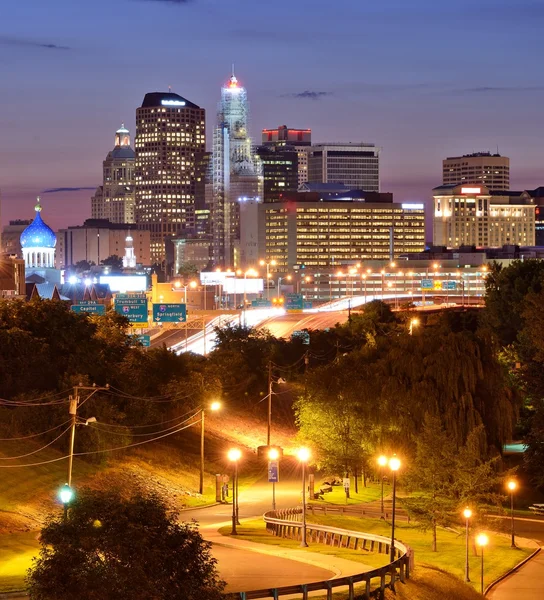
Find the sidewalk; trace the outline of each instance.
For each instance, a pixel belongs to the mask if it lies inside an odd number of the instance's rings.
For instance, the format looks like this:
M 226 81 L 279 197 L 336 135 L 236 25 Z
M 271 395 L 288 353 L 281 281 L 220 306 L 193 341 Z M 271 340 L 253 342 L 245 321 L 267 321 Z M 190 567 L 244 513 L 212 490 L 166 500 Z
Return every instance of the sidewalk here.
M 219 528 L 230 525 L 232 521 L 227 521 L 209 525 L 199 528 L 204 539 L 219 546 L 240 549 L 300 562 L 332 571 L 334 575 L 331 579 L 353 575 L 374 569 L 375 567 L 352 561 L 328 555 L 317 553 L 302 549 L 298 550 L 257 543 L 229 536 L 222 535 L 218 532 Z M 241 519 L 242 525 L 245 520 L 251 519 Z

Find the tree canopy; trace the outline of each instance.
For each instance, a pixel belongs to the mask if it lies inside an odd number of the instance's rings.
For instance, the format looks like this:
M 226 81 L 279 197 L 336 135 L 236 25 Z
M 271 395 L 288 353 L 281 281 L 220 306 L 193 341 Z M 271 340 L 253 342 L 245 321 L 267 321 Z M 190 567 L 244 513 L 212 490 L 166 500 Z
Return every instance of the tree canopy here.
M 224 586 L 217 573 L 216 562 L 210 551 L 211 544 L 204 541 L 194 525 L 179 522 L 178 515 L 167 512 L 166 506 L 158 496 L 138 493 L 128 498 L 113 490 L 101 491 L 81 490 L 70 506 L 66 523 L 60 515 L 50 517 L 40 535 L 41 550 L 30 571 L 27 580 L 31 600 L 59 600 L 67 598 L 77 598 L 83 600 L 176 600 L 221 600 Z

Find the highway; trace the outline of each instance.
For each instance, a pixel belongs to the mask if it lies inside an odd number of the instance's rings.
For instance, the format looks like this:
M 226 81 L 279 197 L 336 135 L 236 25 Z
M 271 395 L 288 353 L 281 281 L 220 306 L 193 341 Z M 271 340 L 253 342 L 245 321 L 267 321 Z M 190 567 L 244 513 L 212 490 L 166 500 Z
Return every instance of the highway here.
M 288 338 L 296 331 L 306 329 L 321 329 L 332 328 L 338 323 L 342 323 L 348 320 L 348 311 L 335 311 L 333 312 L 323 312 L 310 314 L 304 313 L 293 313 L 271 318 L 266 320 L 259 324 L 258 328 L 265 328 L 269 330 L 271 334 L 278 338 Z

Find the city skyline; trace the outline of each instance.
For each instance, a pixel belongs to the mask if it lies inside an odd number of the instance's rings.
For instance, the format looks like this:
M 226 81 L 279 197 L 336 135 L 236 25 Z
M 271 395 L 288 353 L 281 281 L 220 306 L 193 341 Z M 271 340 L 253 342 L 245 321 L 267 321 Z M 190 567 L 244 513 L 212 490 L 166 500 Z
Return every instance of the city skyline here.
M 90 199 L 101 178 L 102 162 L 111 145 L 111 132 L 123 121 L 133 133 L 135 110 L 145 93 L 169 90 L 191 99 L 214 115 L 219 87 L 229 75 L 231 62 L 251 97 L 251 136 L 258 141 L 261 129 L 284 125 L 312 129 L 314 142 L 371 142 L 382 148 L 382 190 L 394 192 L 396 200 L 432 201 L 432 188 L 441 183 L 441 162 L 445 157 L 477 151 L 498 151 L 511 158 L 511 189 L 532 188 L 542 184 L 544 156 L 535 124 L 540 120 L 544 87 L 533 82 L 539 67 L 538 55 L 528 47 L 544 20 L 544 9 L 535 2 L 483 1 L 476 6 L 465 0 L 455 0 L 443 8 L 428 0 L 415 0 L 409 7 L 392 0 L 367 8 L 352 0 L 339 0 L 332 11 L 327 2 L 300 0 L 295 4 L 282 0 L 270 5 L 239 0 L 219 4 L 211 0 L 178 1 L 170 0 L 98 0 L 83 7 L 64 0 L 54 0 L 45 6 L 37 0 L 25 0 L 5 6 L 0 33 L 0 45 L 4 49 L 3 96 L 0 113 L 1 151 L 2 225 L 15 218 L 31 218 L 36 194 L 41 193 L 50 225 L 55 228 L 80 223 L 90 215 Z M 208 121 L 207 148 L 211 150 L 213 119 Z M 518 29 L 517 44 L 504 44 Z M 77 188 L 71 191 L 46 193 L 57 188 Z

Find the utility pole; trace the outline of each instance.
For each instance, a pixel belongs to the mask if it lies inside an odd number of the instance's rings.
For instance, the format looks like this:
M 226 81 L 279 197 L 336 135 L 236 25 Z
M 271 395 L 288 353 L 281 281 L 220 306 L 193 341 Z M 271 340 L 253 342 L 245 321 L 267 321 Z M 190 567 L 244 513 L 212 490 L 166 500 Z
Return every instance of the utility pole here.
M 272 390 L 273 386 L 272 375 L 272 363 L 270 360 L 268 366 L 269 367 L 268 372 L 268 416 L 267 439 L 267 446 L 270 446 L 271 440 L 271 434 L 272 412 L 272 395 L 273 391 Z
M 75 433 L 77 421 L 77 411 L 80 404 L 80 390 L 92 391 L 86 399 L 87 400 L 98 391 L 106 390 L 110 388 L 108 383 L 105 387 L 96 387 L 95 385 L 91 387 L 79 385 L 80 386 L 74 386 L 74 395 L 69 397 L 69 412 L 71 419 L 70 448 L 69 446 L 68 468 L 67 483 L 71 488 L 73 460 L 75 440 Z

